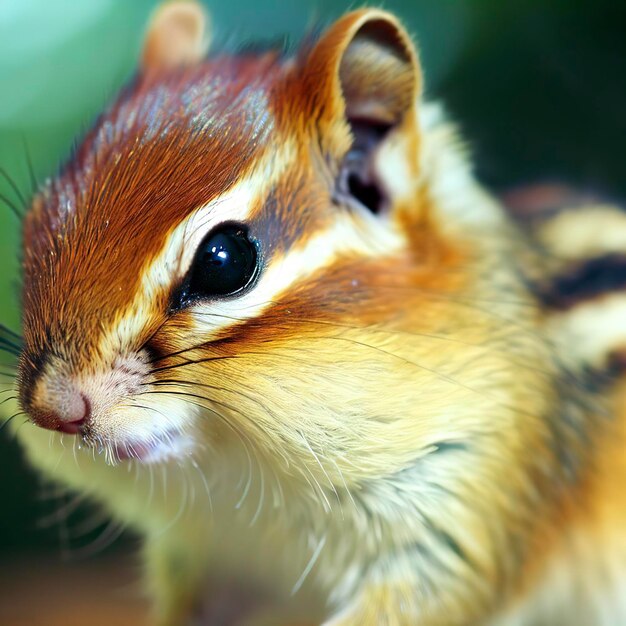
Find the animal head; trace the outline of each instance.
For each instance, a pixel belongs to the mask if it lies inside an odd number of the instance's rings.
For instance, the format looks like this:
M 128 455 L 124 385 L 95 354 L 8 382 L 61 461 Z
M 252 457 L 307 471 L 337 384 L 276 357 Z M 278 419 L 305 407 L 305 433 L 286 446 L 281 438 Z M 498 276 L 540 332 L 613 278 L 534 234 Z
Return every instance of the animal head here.
M 63 170 L 36 196 L 24 226 L 23 350 L 19 384 L 21 405 L 38 426 L 76 435 L 115 462 L 129 457 L 151 462 L 182 458 L 200 444 L 210 450 L 241 439 L 286 468 L 303 468 L 325 484 L 348 484 L 402 470 L 431 452 L 474 450 L 486 467 L 496 462 L 494 443 L 521 466 L 534 464 L 525 451 L 542 446 L 555 434 L 544 418 L 558 400 L 548 343 L 535 332 L 540 314 L 517 265 L 518 252 L 529 249 L 491 200 L 474 182 L 454 134 L 436 110 L 421 101 L 422 76 L 414 43 L 395 17 L 381 10 L 366 9 L 347 14 L 292 58 L 277 51 L 205 56 L 206 20 L 195 3 L 177 2 L 161 7 L 149 25 L 139 74 L 98 121 Z

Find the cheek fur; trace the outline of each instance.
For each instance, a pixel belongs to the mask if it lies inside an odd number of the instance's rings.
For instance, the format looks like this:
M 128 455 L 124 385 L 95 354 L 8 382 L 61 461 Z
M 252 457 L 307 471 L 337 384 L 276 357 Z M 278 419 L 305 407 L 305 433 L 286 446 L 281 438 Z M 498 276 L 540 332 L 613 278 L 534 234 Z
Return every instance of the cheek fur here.
M 160 389 L 182 394 L 194 393 L 195 401 L 210 411 L 212 427 L 220 438 L 233 440 L 241 436 L 263 455 L 280 459 L 315 476 L 323 485 L 336 486 L 398 471 L 436 450 L 473 448 L 477 455 L 490 437 L 516 427 L 523 414 L 542 414 L 550 393 L 550 385 L 531 370 L 540 364 L 545 351 L 538 339 L 519 330 L 512 349 L 500 343 L 501 336 L 512 332 L 497 310 L 481 309 L 472 295 L 476 285 L 468 259 L 450 261 L 445 273 L 441 265 L 424 265 L 412 275 L 399 271 L 405 261 L 398 259 L 337 264 L 317 274 L 253 319 L 232 320 L 219 337 L 204 341 L 201 334 L 184 334 L 184 324 L 194 318 L 191 313 L 176 322 L 180 335 L 169 328 L 167 336 L 179 340 L 159 347 L 164 362 L 156 384 Z M 399 305 L 412 312 L 411 320 L 392 315 Z M 529 429 L 527 441 L 515 448 L 530 444 L 534 435 Z M 511 350 L 517 352 L 518 366 L 511 361 Z M 405 445 L 407 438 L 416 443 L 409 450 Z M 335 303 L 330 307 L 323 305 L 328 297 Z M 502 445 L 513 444 L 501 436 Z M 484 420 L 492 425 L 485 431 Z

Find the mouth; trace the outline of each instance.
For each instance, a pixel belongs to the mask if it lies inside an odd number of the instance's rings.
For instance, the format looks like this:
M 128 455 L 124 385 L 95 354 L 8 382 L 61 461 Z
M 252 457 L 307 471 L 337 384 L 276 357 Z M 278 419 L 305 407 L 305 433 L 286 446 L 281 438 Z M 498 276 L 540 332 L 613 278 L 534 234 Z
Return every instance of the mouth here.
M 126 461 L 137 461 L 148 464 L 164 462 L 170 460 L 178 460 L 191 454 L 194 446 L 191 437 L 184 435 L 178 431 L 167 431 L 157 436 L 152 436 L 146 439 L 133 439 L 102 442 L 98 447 L 98 452 L 105 455 L 107 463 L 114 465 Z

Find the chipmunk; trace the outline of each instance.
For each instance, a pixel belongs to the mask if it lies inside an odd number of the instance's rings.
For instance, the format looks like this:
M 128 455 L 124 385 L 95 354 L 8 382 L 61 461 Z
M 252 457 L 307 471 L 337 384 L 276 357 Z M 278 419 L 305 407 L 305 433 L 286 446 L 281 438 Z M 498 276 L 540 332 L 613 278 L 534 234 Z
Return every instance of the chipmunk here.
M 34 425 L 16 431 L 30 462 L 48 476 L 89 496 L 143 536 L 146 575 L 158 624 L 312 624 L 328 626 L 618 626 L 626 623 L 626 418 L 623 369 L 626 364 L 625 217 L 616 207 L 593 206 L 517 221 L 474 180 L 467 151 L 439 108 L 422 99 L 422 75 L 415 46 L 396 16 L 371 7 L 346 14 L 292 57 L 276 50 L 207 55 L 208 20 L 197 3 L 181 0 L 160 6 L 149 24 L 137 75 L 96 123 L 57 177 L 48 181 L 33 199 L 23 227 L 23 347 L 19 358 L 18 401 Z

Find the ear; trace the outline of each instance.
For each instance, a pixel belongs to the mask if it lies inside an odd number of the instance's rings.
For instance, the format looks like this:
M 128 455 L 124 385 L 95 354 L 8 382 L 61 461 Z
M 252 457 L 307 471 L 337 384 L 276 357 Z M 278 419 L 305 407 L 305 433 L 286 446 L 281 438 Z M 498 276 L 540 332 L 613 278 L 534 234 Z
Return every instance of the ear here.
M 422 78 L 416 50 L 409 36 L 395 16 L 381 10 L 366 9 L 346 14 L 324 34 L 309 56 L 305 73 L 309 93 L 316 94 L 314 98 L 322 140 L 329 152 L 341 155 L 338 191 L 375 212 L 382 211 L 394 204 L 394 196 L 410 192 L 406 188 L 407 181 L 416 179 L 419 148 L 417 108 L 422 86 Z
M 209 21 L 208 16 L 199 2 L 192 0 L 172 0 L 158 7 L 151 17 L 144 42 L 141 59 L 141 67 L 144 72 L 167 70 L 196 63 L 204 57 L 208 49 L 209 41 L 208 25 Z

